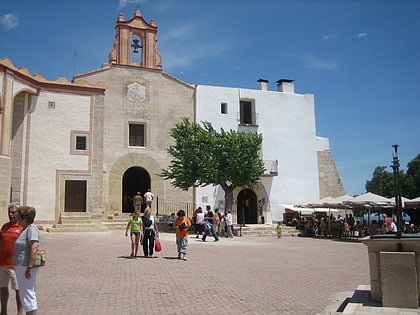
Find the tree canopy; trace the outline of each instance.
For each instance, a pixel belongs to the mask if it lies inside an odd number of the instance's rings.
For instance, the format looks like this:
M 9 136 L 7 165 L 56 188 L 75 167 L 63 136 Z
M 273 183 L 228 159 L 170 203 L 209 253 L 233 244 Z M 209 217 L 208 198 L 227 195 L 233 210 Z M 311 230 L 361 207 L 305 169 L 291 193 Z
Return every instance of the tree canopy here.
M 401 188 L 402 196 L 409 198 L 415 198 L 420 196 L 420 153 L 412 160 L 407 164 L 407 173 L 400 169 L 400 176 Z M 389 198 L 394 197 L 394 182 L 393 173 L 391 170 L 390 172 L 386 171 L 387 166 L 377 166 L 375 169 L 371 180 L 366 181 L 366 191 L 381 195 Z
M 202 125 L 194 122 L 190 122 L 188 118 L 183 118 L 183 120 L 170 130 L 170 135 L 175 139 L 175 144 L 170 146 L 167 150 L 172 157 L 171 163 L 167 169 L 163 169 L 159 175 L 167 180 L 172 180 L 171 184 L 175 187 L 187 190 L 191 187 L 196 187 L 210 185 L 221 185 L 225 193 L 225 208 L 231 208 L 233 189 L 237 187 L 250 187 L 256 184 L 264 172 L 264 164 L 259 154 L 262 146 L 262 135 L 252 132 L 241 132 L 220 130 L 220 132 L 216 131 L 209 122 L 202 122 Z

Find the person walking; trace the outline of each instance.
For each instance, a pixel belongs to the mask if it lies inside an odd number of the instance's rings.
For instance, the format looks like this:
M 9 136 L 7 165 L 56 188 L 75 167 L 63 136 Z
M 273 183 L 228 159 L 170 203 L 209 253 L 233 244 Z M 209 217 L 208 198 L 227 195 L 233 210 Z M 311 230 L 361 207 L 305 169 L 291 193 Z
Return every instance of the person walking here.
M 217 235 L 220 236 L 220 232 L 221 216 L 218 208 L 215 208 L 214 211 L 213 223 L 214 229 Z
M 176 242 L 178 254 L 178 259 L 180 259 L 187 260 L 186 256 L 188 248 L 188 238 L 189 234 L 188 233 L 189 229 L 191 226 L 191 221 L 186 217 L 185 212 L 184 210 L 179 210 L 177 213 L 177 217 L 174 222 L 173 226 L 176 232 Z
M 280 222 L 278 222 L 276 228 L 276 232 L 278 239 L 282 237 L 282 226 Z
M 38 251 L 40 239 L 38 228 L 33 223 L 36 215 L 36 211 L 34 207 L 25 206 L 17 208 L 18 218 L 18 223 L 23 227 L 23 231 L 19 235 L 15 242 L 15 245 L 12 263 L 14 264 L 19 288 L 19 294 L 23 309 L 27 315 L 36 315 L 38 307 L 35 287 L 36 289 L 36 280 L 39 268 L 34 266 L 35 261 Z
M 146 206 L 147 207 L 151 208 L 152 202 L 154 199 L 154 194 L 152 193 L 150 187 L 144 195 L 144 199 Z
M 204 219 L 205 216 L 203 212 L 201 207 L 200 206 L 197 210 L 195 222 L 195 226 L 196 238 L 199 238 L 205 232 Z
M 10 282 L 12 288 L 15 292 L 16 296 L 17 314 L 21 315 L 22 313 L 21 301 L 19 295 L 18 283 L 14 267 L 12 260 L 14 251 L 15 241 L 23 229 L 18 223 L 17 207 L 21 207 L 19 203 L 12 203 L 8 205 L 8 212 L 9 222 L 4 224 L 1 228 L 0 241 L 0 289 L 1 311 L 0 315 L 8 315 L 7 311 L 9 295 L 9 291 L 8 287 Z
M 158 237 L 158 227 L 153 216 L 151 214 L 151 210 L 150 208 L 146 208 L 144 212 L 144 214 L 141 218 L 142 222 L 142 230 L 144 231 L 143 238 L 143 247 L 144 257 L 149 258 L 153 258 L 153 254 L 154 248 L 155 238 Z
M 133 197 L 133 203 L 134 211 L 141 211 L 142 206 L 143 202 L 143 198 L 141 196 L 140 192 L 136 192 L 138 193 Z
M 219 241 L 219 237 L 218 236 L 215 232 L 214 227 L 214 214 L 211 210 L 210 206 L 206 206 L 206 210 L 207 210 L 203 224 L 204 222 L 205 231 L 204 229 L 204 234 L 201 240 L 205 242 L 208 235 L 211 234 L 214 238 L 215 241 Z
M 137 256 L 139 245 L 139 243 L 143 233 L 142 226 L 142 220 L 140 217 L 140 211 L 136 210 L 130 218 L 126 228 L 125 234 L 126 238 L 128 235 L 128 231 L 130 228 L 131 248 L 131 253 L 130 257 L 132 258 Z
M 225 222 L 226 226 L 227 234 L 226 233 L 226 238 L 233 238 L 233 219 L 231 214 L 231 210 L 227 210 L 224 217 Z

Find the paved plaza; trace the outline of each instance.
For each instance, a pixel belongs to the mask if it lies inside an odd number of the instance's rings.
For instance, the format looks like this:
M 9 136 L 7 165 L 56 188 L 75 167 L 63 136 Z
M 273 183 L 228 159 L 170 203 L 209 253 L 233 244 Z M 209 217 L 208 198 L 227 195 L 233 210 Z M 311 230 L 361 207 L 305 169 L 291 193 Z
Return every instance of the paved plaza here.
M 178 260 L 174 234 L 161 233 L 163 250 L 153 259 L 139 257 L 132 259 L 128 257 L 130 253 L 130 240 L 124 236 L 124 231 L 114 231 L 107 233 L 41 233 L 41 241 L 48 254 L 47 266 L 42 268 L 38 276 L 37 287 L 40 315 L 149 314 L 324 314 L 328 305 L 339 305 L 345 296 L 350 297 L 360 284 L 369 284 L 367 248 L 363 244 L 356 242 L 341 242 L 332 240 L 291 237 L 276 238 L 238 237 L 231 239 L 222 238 L 216 243 L 210 236 L 205 243 L 190 235 L 188 261 Z M 14 314 L 15 306 L 12 298 L 9 302 L 10 314 Z

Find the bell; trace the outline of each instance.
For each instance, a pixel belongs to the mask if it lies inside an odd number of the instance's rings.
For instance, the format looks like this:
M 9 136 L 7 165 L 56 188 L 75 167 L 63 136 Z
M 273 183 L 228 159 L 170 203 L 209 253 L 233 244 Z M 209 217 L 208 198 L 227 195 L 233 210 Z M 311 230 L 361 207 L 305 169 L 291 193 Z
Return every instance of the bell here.
M 139 52 L 138 48 L 141 48 L 141 45 L 139 45 L 139 41 L 138 39 L 134 39 L 132 44 L 131 45 L 132 48 L 134 48 L 133 53 L 137 53 Z

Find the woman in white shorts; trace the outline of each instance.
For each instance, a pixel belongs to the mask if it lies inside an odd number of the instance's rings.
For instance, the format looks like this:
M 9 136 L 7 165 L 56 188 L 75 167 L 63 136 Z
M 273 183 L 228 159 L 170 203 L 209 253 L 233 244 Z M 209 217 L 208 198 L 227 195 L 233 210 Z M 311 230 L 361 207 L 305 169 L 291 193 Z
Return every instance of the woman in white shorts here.
M 37 273 L 39 268 L 34 266 L 35 259 L 38 251 L 39 239 L 39 229 L 33 224 L 36 213 L 35 208 L 25 206 L 18 208 L 18 222 L 24 229 L 16 240 L 13 258 L 19 289 L 19 293 L 23 309 L 27 315 L 37 315 L 37 301 L 35 289 Z

